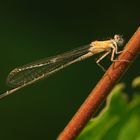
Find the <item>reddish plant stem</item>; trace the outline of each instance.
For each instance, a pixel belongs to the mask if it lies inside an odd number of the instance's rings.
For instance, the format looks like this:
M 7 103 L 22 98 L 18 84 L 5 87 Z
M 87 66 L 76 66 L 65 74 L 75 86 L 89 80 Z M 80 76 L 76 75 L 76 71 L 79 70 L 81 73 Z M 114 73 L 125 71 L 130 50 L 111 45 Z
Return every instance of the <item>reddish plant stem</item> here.
M 127 60 L 131 62 L 127 63 L 129 62 L 121 62 L 119 61 L 112 64 L 107 71 L 103 77 L 100 81 L 92 91 L 88 97 L 80 108 L 69 123 L 62 132 L 57 139 L 58 140 L 74 140 L 78 135 L 81 131 L 92 116 L 97 110 L 101 104 L 106 98 L 116 83 L 125 72 L 130 64 L 133 62 L 137 54 L 140 53 L 140 27 L 139 27 L 128 43 L 127 43 L 123 53 L 120 55 L 118 59 L 121 60 Z M 110 76 L 110 77 L 108 76 L 109 74 Z

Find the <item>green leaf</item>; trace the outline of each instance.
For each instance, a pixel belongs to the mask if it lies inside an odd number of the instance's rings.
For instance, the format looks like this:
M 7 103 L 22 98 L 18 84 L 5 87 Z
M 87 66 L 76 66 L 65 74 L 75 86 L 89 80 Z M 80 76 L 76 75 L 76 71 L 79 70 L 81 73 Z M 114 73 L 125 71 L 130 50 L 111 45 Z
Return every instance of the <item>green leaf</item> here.
M 135 87 L 140 87 L 140 76 L 138 77 L 136 77 L 132 82 L 132 87 L 137 88 Z
M 124 85 L 125 84 L 119 84 L 114 88 L 110 94 L 107 99 L 107 103 L 105 107 L 99 115 L 95 118 L 91 119 L 87 125 L 81 133 L 76 140 L 122 140 L 140 140 L 140 97 L 139 95 L 135 96 L 131 102 L 128 102 L 127 97 L 126 99 L 126 94 L 123 93 Z

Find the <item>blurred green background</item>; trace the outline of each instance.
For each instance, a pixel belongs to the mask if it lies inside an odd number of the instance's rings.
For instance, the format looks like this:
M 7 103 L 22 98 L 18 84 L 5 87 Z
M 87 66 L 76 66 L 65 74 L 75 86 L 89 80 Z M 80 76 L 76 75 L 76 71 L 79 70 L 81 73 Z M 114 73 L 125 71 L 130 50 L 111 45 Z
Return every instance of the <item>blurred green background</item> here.
M 103 39 L 103 40 L 109 37 L 113 37 L 115 33 L 122 34 L 127 42 L 140 24 L 139 3 L 138 1 L 96 1 L 90 0 L 84 1 L 76 0 L 66 1 L 62 0 L 56 1 L 31 1 L 27 0 L 11 1 L 6 0 L 0 4 L 0 88 L 1 94 L 9 88 L 5 85 L 5 80 L 9 72 L 14 68 L 33 61 L 61 53 L 89 43 L 94 40 Z M 103 73 L 99 67 L 95 63 L 95 57 L 92 58 L 71 66 L 36 84 L 23 89 L 12 95 L 0 101 L 0 139 L 3 140 L 39 140 L 37 139 L 55 140 L 58 135 L 66 125 L 92 89 L 100 79 L 102 77 Z M 126 82 L 128 87 L 131 80 L 140 74 L 139 66 L 140 64 L 140 57 L 137 57 L 136 61 L 134 62 L 121 80 L 122 82 Z M 108 66 L 110 65 L 109 59 L 103 62 L 103 65 Z

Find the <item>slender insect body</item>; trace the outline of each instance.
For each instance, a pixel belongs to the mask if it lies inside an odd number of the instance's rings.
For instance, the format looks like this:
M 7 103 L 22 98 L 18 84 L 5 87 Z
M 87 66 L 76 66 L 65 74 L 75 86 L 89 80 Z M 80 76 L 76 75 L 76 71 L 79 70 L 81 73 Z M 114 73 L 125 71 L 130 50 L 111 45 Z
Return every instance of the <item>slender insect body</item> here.
M 94 41 L 89 45 L 84 46 L 70 51 L 59 55 L 47 58 L 25 65 L 21 67 L 16 68 L 12 71 L 10 73 L 7 78 L 7 81 L 8 85 L 12 86 L 14 88 L 0 95 L 0 98 L 2 98 L 8 95 L 13 93 L 18 90 L 24 87 L 34 83 L 45 78 L 62 69 L 74 63 L 81 61 L 90 57 L 97 53 L 104 52 L 104 53 L 96 62 L 100 68 L 104 71 L 105 71 L 104 67 L 99 64 L 100 61 L 104 59 L 107 55 L 111 54 L 111 61 L 116 61 L 118 60 L 114 60 L 114 54 L 118 54 L 121 52 L 118 52 L 118 47 L 123 45 L 123 41 L 124 43 L 122 36 L 118 35 L 115 35 L 113 39 L 108 40 L 104 41 Z

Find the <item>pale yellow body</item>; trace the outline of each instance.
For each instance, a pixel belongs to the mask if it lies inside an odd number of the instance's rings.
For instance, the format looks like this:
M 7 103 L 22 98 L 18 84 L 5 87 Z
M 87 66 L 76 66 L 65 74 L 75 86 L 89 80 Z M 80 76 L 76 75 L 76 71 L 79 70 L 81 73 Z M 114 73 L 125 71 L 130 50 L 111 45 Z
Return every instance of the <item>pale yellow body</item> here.
M 13 89 L 9 90 L 4 93 L 0 95 L 0 99 L 9 95 L 17 91 L 40 80 L 45 78 L 62 69 L 74 63 L 81 61 L 90 57 L 97 53 L 104 52 L 102 56 L 96 60 L 97 65 L 105 72 L 106 71 L 102 65 L 99 62 L 104 59 L 107 55 L 111 54 L 111 59 L 109 59 L 113 62 L 119 61 L 130 62 L 126 60 L 118 60 L 114 59 L 114 55 L 117 54 L 121 53 L 123 51 L 118 51 L 118 47 L 122 46 L 123 44 L 123 40 L 122 36 L 118 35 L 114 35 L 114 38 L 109 40 L 103 41 L 95 41 L 90 44 L 91 45 L 84 46 L 84 48 L 73 50 L 69 52 L 63 53 L 63 54 L 48 58 L 20 67 L 16 68 L 13 70 L 11 72 L 8 77 L 8 83 L 10 83 L 13 87 Z M 85 48 L 86 46 L 86 50 Z
M 112 40 L 108 40 L 106 41 L 95 41 L 90 44 L 90 46 L 91 46 L 89 50 L 94 54 L 105 51 L 109 51 L 107 50 L 110 49 L 114 47 L 113 44 L 114 42 Z

